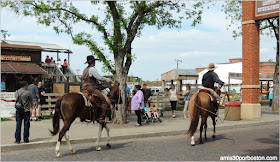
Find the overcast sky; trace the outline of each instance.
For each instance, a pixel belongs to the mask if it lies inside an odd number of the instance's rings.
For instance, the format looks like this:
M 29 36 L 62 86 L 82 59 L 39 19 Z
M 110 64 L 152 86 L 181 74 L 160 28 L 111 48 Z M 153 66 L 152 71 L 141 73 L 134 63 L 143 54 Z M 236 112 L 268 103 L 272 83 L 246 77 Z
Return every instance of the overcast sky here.
M 199 67 L 206 67 L 210 62 L 219 63 L 225 63 L 231 58 L 238 58 L 242 57 L 242 38 L 240 37 L 235 40 L 232 36 L 232 30 L 236 28 L 236 25 L 227 30 L 230 21 L 225 19 L 225 15 L 221 10 L 221 4 L 224 2 L 215 2 L 215 6 L 213 6 L 209 9 L 205 9 L 202 18 L 202 24 L 195 27 L 191 27 L 191 21 L 185 21 L 182 25 L 182 29 L 174 29 L 164 28 L 160 30 L 154 27 L 144 27 L 141 37 L 134 39 L 132 53 L 135 54 L 136 58 L 131 67 L 129 74 L 140 77 L 144 80 L 154 81 L 160 79 L 162 74 L 177 67 L 175 59 L 179 59 L 183 61 L 179 64 L 179 68 L 192 69 Z M 71 49 L 73 53 L 70 58 L 70 63 L 73 70 L 80 69 L 80 73 L 87 66 L 84 64 L 87 55 L 91 54 L 87 47 L 73 44 L 70 36 L 63 34 L 58 35 L 49 27 L 37 24 L 37 20 L 32 17 L 17 16 L 11 11 L 5 8 L 1 8 L 1 29 L 7 30 L 11 36 L 6 39 L 9 40 L 48 43 L 53 43 Z M 266 36 L 261 36 L 260 47 L 260 61 L 267 61 L 271 59 L 275 60 L 275 53 L 276 39 Z M 89 13 L 94 9 L 89 2 L 75 2 L 75 4 L 81 8 L 83 7 L 82 12 Z M 103 41 L 97 32 L 93 30 L 92 34 L 96 35 L 95 40 L 101 47 Z M 81 23 L 75 28 L 78 30 L 92 30 Z M 97 63 L 97 67 L 101 74 L 104 74 L 101 69 L 101 63 Z M 67 55 L 60 54 L 62 59 L 67 58 Z M 56 58 L 56 53 L 47 54 Z M 47 55 L 44 52 L 42 59 Z

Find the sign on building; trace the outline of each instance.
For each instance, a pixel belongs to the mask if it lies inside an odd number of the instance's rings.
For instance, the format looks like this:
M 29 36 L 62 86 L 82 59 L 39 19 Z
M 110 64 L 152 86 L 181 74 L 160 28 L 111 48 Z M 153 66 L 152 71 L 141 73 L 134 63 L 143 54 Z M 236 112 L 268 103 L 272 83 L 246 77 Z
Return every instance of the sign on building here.
M 279 15 L 279 9 L 280 1 L 278 0 L 264 0 L 262 1 L 256 1 L 255 4 L 255 19 L 257 20 L 262 19 L 266 19 L 276 17 L 280 16 Z
M 1 55 L 1 60 L 4 61 L 2 60 L 15 61 L 31 61 L 31 56 L 23 56 L 9 55 Z

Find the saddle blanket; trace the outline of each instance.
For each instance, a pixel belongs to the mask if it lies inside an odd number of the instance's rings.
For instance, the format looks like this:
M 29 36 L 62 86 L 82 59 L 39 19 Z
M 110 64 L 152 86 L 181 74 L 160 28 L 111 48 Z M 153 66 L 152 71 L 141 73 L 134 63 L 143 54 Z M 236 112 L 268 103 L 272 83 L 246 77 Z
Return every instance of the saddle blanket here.
M 211 100 L 212 103 L 215 99 L 214 96 L 212 96 L 210 91 L 207 89 L 206 89 L 203 88 L 198 91 L 200 92 L 204 92 L 208 94 Z

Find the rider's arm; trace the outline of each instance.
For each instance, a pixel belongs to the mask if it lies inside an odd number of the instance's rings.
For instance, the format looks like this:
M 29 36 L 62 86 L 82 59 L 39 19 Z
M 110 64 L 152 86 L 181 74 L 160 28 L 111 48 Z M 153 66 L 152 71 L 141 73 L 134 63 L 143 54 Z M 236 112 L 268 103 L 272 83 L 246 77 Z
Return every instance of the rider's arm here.
M 111 80 L 100 75 L 96 69 L 97 68 L 91 67 L 89 70 L 89 76 L 92 77 L 93 77 L 100 81 L 110 82 Z
M 218 83 L 220 85 L 224 85 L 224 82 L 220 80 L 217 74 L 215 73 L 213 73 L 213 78 L 214 82 Z

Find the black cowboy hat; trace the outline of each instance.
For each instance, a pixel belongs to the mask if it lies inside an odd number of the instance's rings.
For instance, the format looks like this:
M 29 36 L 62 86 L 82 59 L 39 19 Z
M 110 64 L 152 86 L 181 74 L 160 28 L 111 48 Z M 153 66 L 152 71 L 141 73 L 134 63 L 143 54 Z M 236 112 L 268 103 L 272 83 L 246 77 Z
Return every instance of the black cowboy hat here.
M 88 56 L 87 57 L 87 62 L 86 60 L 85 64 L 89 63 L 88 64 L 95 60 L 99 60 L 100 59 L 95 59 L 94 56 L 90 55 Z

